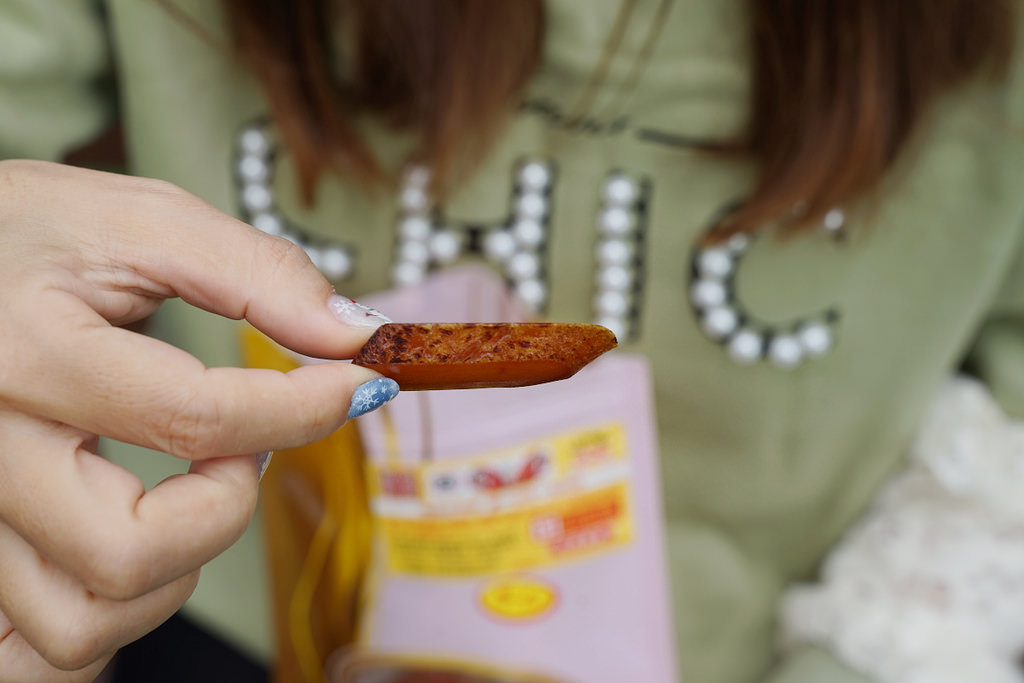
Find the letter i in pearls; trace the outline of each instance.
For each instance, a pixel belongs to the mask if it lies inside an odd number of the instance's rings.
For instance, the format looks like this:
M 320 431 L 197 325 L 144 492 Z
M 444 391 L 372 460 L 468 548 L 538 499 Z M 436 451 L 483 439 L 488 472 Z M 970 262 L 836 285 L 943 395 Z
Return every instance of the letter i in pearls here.
M 735 362 L 745 365 L 767 360 L 781 369 L 794 369 L 809 360 L 824 356 L 833 348 L 839 313 L 834 309 L 783 325 L 771 325 L 759 320 L 744 308 L 737 296 L 735 282 L 740 262 L 752 244 L 752 238 L 741 233 L 731 237 L 726 243 L 694 250 L 689 281 L 689 301 L 705 335 L 722 346 Z M 838 240 L 844 235 L 845 215 L 840 209 L 833 209 L 824 216 L 823 228 Z
M 593 302 L 594 320 L 614 332 L 619 340 L 623 341 L 633 336 L 639 316 L 641 275 L 643 260 L 643 228 L 646 223 L 646 209 L 650 186 L 646 181 L 638 181 L 621 171 L 612 171 L 602 185 L 601 200 L 596 220 L 598 239 L 596 246 L 595 294 Z
M 344 280 L 352 274 L 354 264 L 352 248 L 339 244 L 312 244 L 306 235 L 292 226 L 282 215 L 277 208 L 272 189 L 272 182 L 276 152 L 276 143 L 270 133 L 266 122 L 256 121 L 243 127 L 238 135 L 235 152 L 235 173 L 238 200 L 242 218 L 264 233 L 284 238 L 303 248 L 316 267 L 329 279 L 336 282 Z

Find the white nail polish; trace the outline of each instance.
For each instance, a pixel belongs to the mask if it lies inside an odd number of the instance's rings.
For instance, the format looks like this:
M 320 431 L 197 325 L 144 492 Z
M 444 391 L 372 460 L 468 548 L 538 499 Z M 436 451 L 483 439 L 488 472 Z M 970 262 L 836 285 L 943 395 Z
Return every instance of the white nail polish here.
M 376 328 L 382 325 L 393 321 L 374 309 L 358 303 L 341 295 L 333 294 L 328 301 L 328 306 L 334 316 L 340 321 L 346 324 L 358 327 Z
M 267 451 L 253 456 L 257 466 L 258 480 L 262 479 L 265 472 L 270 463 L 271 459 L 273 455 L 273 451 Z

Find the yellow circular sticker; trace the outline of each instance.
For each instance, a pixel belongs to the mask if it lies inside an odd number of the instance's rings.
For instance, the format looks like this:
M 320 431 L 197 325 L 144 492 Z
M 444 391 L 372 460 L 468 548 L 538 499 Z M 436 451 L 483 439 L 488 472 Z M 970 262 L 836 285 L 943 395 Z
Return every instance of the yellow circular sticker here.
M 481 603 L 487 611 L 497 616 L 509 619 L 530 619 L 541 615 L 550 610 L 555 604 L 557 595 L 555 589 L 539 579 L 531 577 L 514 576 L 500 578 L 487 585 L 480 594 Z

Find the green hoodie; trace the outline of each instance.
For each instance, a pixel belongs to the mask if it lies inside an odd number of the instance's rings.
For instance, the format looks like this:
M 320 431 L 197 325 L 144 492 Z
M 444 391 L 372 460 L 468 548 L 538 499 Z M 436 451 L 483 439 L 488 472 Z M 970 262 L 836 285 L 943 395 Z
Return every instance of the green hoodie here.
M 918 418 L 938 385 L 968 357 L 1007 409 L 1024 415 L 1024 265 L 1015 264 L 1024 218 L 1024 59 L 1017 58 L 1008 83 L 972 83 L 941 99 L 884 185 L 879 206 L 844 206 L 846 240 L 837 240 L 825 230 L 786 243 L 766 236 L 754 241 L 736 263 L 735 294 L 749 314 L 781 333 L 793 322 L 831 311 L 829 351 L 787 370 L 767 360 L 742 365 L 706 333 L 690 300 L 696 242 L 717 213 L 750 190 L 750 163 L 708 155 L 693 143 L 729 137 L 743 126 L 749 83 L 744 4 L 738 0 L 677 1 L 662 18 L 655 0 L 639 0 L 584 125 L 566 132 L 559 127 L 597 63 L 620 3 L 549 0 L 545 59 L 521 107 L 480 169 L 443 207 L 457 222 L 496 225 L 507 218 L 514 171 L 523 159 L 549 159 L 555 168 L 546 259 L 547 315 L 558 320 L 593 320 L 603 182 L 615 170 L 641 180 L 646 202 L 640 214 L 636 334 L 623 345 L 650 357 L 655 375 L 668 539 L 682 673 L 687 683 L 862 681 L 825 652 L 806 648 L 781 659 L 772 645 L 777 599 L 788 582 L 811 578 L 823 557 L 899 467 Z M 234 151 L 241 128 L 268 111 L 252 79 L 230 57 L 218 2 L 175 0 L 204 30 L 184 25 L 151 0 L 107 0 L 108 35 L 83 1 L 14 0 L 4 5 L 0 23 L 0 155 L 53 158 L 97 129 L 104 115 L 101 91 L 89 85 L 110 58 L 119 83 L 133 173 L 171 180 L 229 213 L 239 214 Z M 281 154 L 272 188 L 280 209 L 315 239 L 348 245 L 356 252 L 355 272 L 337 288 L 354 297 L 390 285 L 399 201 L 391 195 L 371 197 L 333 177 L 324 182 L 315 210 L 301 207 L 288 154 Z M 243 541 L 209 566 L 187 609 L 210 627 L 256 654 L 271 656 L 258 518 Z M 234 325 L 172 302 L 160 313 L 155 332 L 214 365 L 237 363 Z M 368 123 L 367 137 L 384 160 L 398 160 L 408 142 Z M 111 456 L 154 480 L 172 467 L 111 445 Z M 637 58 L 655 23 L 662 29 L 637 80 Z

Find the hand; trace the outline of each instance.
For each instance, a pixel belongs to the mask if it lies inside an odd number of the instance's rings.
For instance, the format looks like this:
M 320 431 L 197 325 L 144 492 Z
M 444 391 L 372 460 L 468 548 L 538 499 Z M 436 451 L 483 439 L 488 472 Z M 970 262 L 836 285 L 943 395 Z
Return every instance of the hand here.
M 95 678 L 116 649 L 154 628 L 179 608 L 195 587 L 200 566 L 234 543 L 246 527 L 254 509 L 258 480 L 255 453 L 297 446 L 325 436 L 345 422 L 354 389 L 379 375 L 346 363 L 323 363 L 289 372 L 206 367 L 179 349 L 119 327 L 147 316 L 172 296 L 221 315 L 246 320 L 283 344 L 304 354 L 335 359 L 351 357 L 382 320 L 337 296 L 297 246 L 255 231 L 170 184 L 37 162 L 0 161 L 0 681 L 80 681 Z M 97 434 L 134 443 L 193 460 L 188 473 L 169 478 L 147 492 L 136 476 L 96 455 Z

